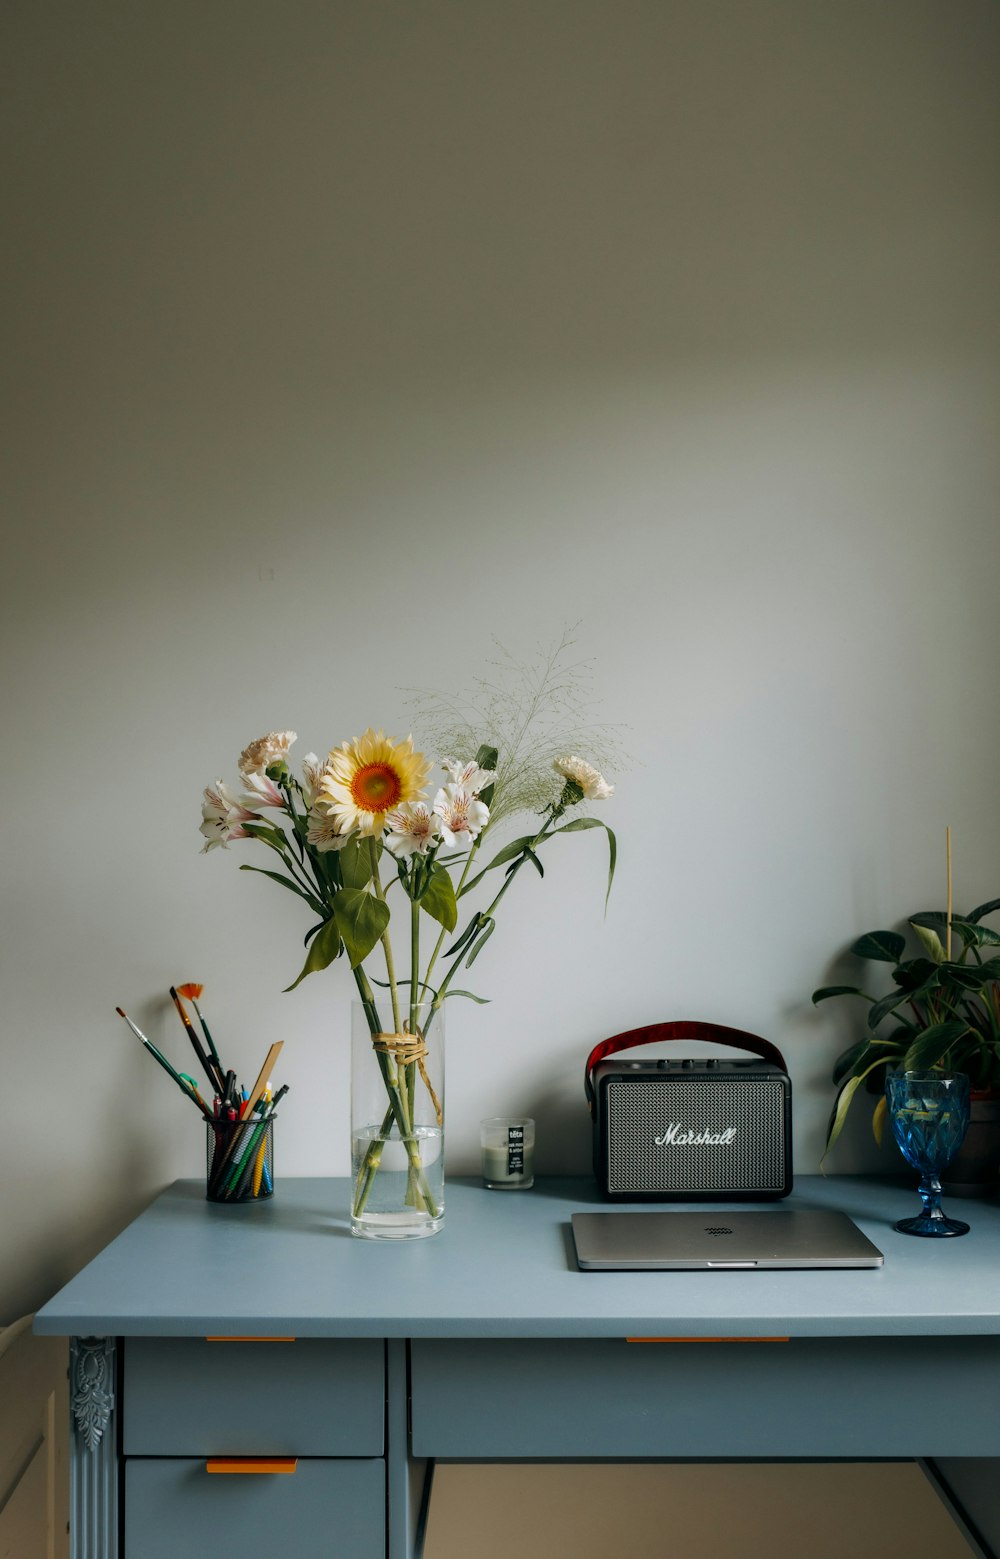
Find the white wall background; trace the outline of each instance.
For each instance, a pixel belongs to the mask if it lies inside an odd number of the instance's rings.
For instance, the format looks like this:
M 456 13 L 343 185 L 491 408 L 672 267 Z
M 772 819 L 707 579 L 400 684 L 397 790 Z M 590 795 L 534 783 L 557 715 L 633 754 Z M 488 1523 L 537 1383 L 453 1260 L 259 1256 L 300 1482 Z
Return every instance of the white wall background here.
M 0 1321 L 38 1304 L 169 1179 L 201 1170 L 200 1123 L 113 1016 L 119 1002 L 178 1059 L 186 1053 L 166 987 L 200 978 L 213 1027 L 251 1074 L 273 1037 L 286 1039 L 279 1173 L 344 1173 L 347 1167 L 347 970 L 334 969 L 287 996 L 308 918 L 276 888 L 238 873 L 236 851 L 199 858 L 199 792 L 265 729 L 292 726 L 316 750 L 376 725 L 407 730 L 406 685 L 467 686 L 500 639 L 528 652 L 579 619 L 603 718 L 623 721 L 635 760 L 603 814 L 619 835 L 622 863 L 606 921 L 602 839 L 588 834 L 552 849 L 545 883 L 523 877 L 478 972 L 493 1006 L 449 1011 L 449 1165 L 473 1170 L 478 1117 L 516 1107 L 537 1115 L 542 1169 L 585 1170 L 589 1151 L 581 1063 L 596 1039 L 658 1017 L 701 1016 L 768 1034 L 788 1055 L 795 1086 L 797 1168 L 815 1170 L 847 1018 L 808 1005 L 839 951 L 861 932 L 943 901 L 944 824 L 954 826 L 959 906 L 1000 894 L 996 669 L 999 643 L 998 11 L 991 0 L 805 3 L 801 0 L 485 0 L 112 3 L 108 0 L 9 0 L 2 19 L 4 393 L 3 719 L 8 755 L 4 831 Z M 874 1163 L 860 1117 L 834 1167 Z

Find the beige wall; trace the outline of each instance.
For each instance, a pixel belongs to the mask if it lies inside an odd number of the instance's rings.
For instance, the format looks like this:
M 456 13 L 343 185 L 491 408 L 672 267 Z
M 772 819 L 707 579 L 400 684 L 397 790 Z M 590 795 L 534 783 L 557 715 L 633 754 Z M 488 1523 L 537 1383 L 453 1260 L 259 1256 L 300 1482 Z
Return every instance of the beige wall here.
M 547 1559 L 554 1553 L 575 1559 L 605 1559 L 609 1555 L 682 1555 L 684 1559 L 784 1559 L 840 1559 L 845 1552 L 858 1559 L 968 1559 L 973 1552 L 916 1463 L 738 1465 L 439 1465 L 435 1471 L 427 1534 L 426 1559 L 505 1559 L 514 1550 L 521 1559 Z
M 4 211 L 3 715 L 8 755 L 4 829 L 0 1320 L 35 1307 L 168 1179 L 200 1170 L 199 1124 L 113 1017 L 120 1002 L 162 1043 L 183 1054 L 165 994 L 171 980 L 202 979 L 214 1024 L 251 1071 L 272 1037 L 285 1037 L 290 1095 L 277 1150 L 284 1174 L 346 1170 L 346 974 L 339 969 L 286 997 L 306 924 L 279 892 L 198 851 L 199 792 L 262 730 L 289 725 L 317 750 L 375 723 L 406 729 L 406 685 L 464 686 L 491 654 L 491 635 L 528 649 L 579 619 L 606 717 L 623 720 L 635 759 L 606 815 L 621 837 L 621 871 L 605 922 L 599 840 L 570 840 L 541 883 L 526 880 L 477 972 L 493 1006 L 453 1014 L 449 1050 L 450 1165 L 472 1168 L 477 1118 L 515 1106 L 537 1115 L 541 1167 L 586 1167 L 580 1064 L 593 1041 L 630 1024 L 689 1013 L 768 1033 L 791 1058 L 799 1169 L 816 1167 L 829 1100 L 828 1068 L 847 1031 L 807 1002 L 836 952 L 861 931 L 943 898 L 943 825 L 954 825 L 959 905 L 1000 893 L 995 679 L 998 656 L 997 7 L 989 0 L 930 2 L 427 0 L 427 4 L 173 0 L 159 5 L 35 0 L 2 8 Z M 837 1167 L 871 1161 L 860 1124 Z

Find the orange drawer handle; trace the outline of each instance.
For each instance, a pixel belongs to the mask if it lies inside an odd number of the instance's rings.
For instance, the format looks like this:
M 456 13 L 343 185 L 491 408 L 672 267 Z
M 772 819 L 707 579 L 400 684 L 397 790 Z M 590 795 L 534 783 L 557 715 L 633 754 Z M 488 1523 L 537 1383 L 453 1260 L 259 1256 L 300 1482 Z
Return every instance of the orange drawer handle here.
M 205 1464 L 206 1472 L 213 1474 L 294 1474 L 297 1467 L 297 1457 L 269 1457 L 265 1458 L 239 1457 L 237 1458 L 215 1458 L 207 1460 Z
M 706 1337 L 694 1336 L 692 1337 L 627 1337 L 626 1342 L 631 1343 L 787 1343 L 791 1339 L 786 1336 L 748 1337 Z
M 204 1339 L 211 1343 L 228 1343 L 232 1342 L 241 1343 L 255 1342 L 276 1343 L 286 1343 L 295 1341 L 296 1337 L 272 1336 L 209 1336 Z

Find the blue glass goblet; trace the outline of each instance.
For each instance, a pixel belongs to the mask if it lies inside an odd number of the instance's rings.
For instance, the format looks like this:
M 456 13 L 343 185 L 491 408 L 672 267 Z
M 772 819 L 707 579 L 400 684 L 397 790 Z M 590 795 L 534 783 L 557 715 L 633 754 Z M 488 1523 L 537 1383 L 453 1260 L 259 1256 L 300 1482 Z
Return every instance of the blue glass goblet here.
M 969 1085 L 967 1076 L 960 1074 L 950 1075 L 939 1072 L 902 1072 L 887 1077 L 886 1086 L 888 1113 L 894 1137 L 905 1158 L 920 1174 L 919 1193 L 923 1202 L 923 1210 L 919 1215 L 896 1222 L 895 1228 L 902 1233 L 933 1237 L 962 1235 L 969 1232 L 969 1225 L 963 1221 L 947 1218 L 942 1211 L 940 1173 L 956 1153 L 965 1135 L 969 1120 Z

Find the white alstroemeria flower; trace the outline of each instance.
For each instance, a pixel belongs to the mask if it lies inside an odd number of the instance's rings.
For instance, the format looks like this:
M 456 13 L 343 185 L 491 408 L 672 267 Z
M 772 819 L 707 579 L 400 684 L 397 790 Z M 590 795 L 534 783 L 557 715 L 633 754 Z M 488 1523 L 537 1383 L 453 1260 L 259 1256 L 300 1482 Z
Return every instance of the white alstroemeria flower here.
M 302 768 L 304 781 L 303 790 L 307 805 L 311 810 L 320 792 L 322 781 L 328 770 L 328 763 L 326 759 L 321 759 L 313 752 L 308 752 L 302 760 Z
M 338 820 L 330 815 L 313 808 L 309 812 L 307 820 L 307 841 L 320 853 L 341 850 L 350 836 L 350 832 L 340 832 Z
M 284 807 L 284 798 L 277 786 L 264 771 L 241 774 L 245 788 L 243 801 L 250 803 L 255 807 L 272 807 L 280 809 Z
M 287 761 L 289 749 L 296 739 L 296 733 L 292 731 L 271 732 L 249 744 L 240 755 L 238 766 L 241 776 L 245 778 L 252 774 L 263 774 L 268 767 Z
M 403 805 L 386 815 L 387 834 L 384 840 L 388 848 L 396 857 L 408 856 L 415 853 L 426 854 L 440 838 L 441 826 L 439 817 L 429 809 L 425 802 Z
M 489 821 L 489 808 L 465 789 L 455 784 L 449 784 L 438 791 L 433 804 L 433 810 L 441 820 L 441 834 L 448 848 L 472 843 Z
M 474 760 L 464 763 L 451 757 L 441 757 L 441 766 L 449 775 L 451 783 L 465 790 L 475 798 L 496 779 L 496 772 L 480 768 Z
M 243 806 L 237 798 L 230 793 L 222 780 L 217 780 L 214 788 L 206 788 L 203 793 L 202 822 L 199 829 L 206 841 L 200 853 L 206 853 L 214 847 L 227 847 L 231 839 L 250 837 L 242 825 L 248 821 L 258 821 L 256 814 Z
M 614 786 L 607 783 L 598 770 L 577 756 L 572 755 L 556 759 L 553 764 L 554 770 L 563 777 L 577 785 L 586 800 L 602 800 L 610 798 L 614 791 Z

